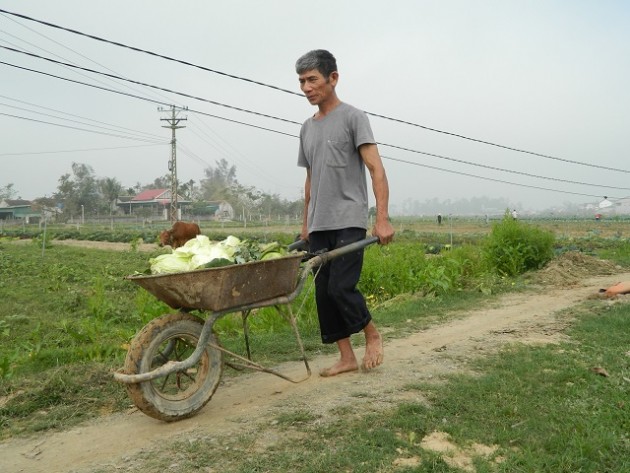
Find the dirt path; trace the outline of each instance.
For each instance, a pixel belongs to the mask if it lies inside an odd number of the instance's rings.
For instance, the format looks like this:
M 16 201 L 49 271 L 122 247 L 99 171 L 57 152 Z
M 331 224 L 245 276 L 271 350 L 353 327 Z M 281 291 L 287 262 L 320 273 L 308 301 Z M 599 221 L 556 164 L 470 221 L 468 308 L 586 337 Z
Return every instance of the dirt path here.
M 354 373 L 326 379 L 314 375 L 303 383 L 293 384 L 265 373 L 255 373 L 225 380 L 209 404 L 194 418 L 169 424 L 156 421 L 137 411 L 102 418 L 64 432 L 43 435 L 38 438 L 10 440 L 0 444 L 0 471 L 8 473 L 21 472 L 32 473 L 58 471 L 90 472 L 99 467 L 108 471 L 134 471 L 134 455 L 158 448 L 169 440 L 205 437 L 217 437 L 265 425 L 268 429 L 274 417 L 290 408 L 307 410 L 326 418 L 331 409 L 341 405 L 363 403 L 367 409 L 390 406 L 404 399 L 417 401 L 418 392 L 400 389 L 409 384 L 465 369 L 463 361 L 495 350 L 505 343 L 516 341 L 527 343 L 552 343 L 560 341 L 565 322 L 556 317 L 557 312 L 583 301 L 599 289 L 630 278 L 630 273 L 584 279 L 581 283 L 569 288 L 550 288 L 543 291 L 505 295 L 490 309 L 470 311 L 456 320 L 416 333 L 406 338 L 387 341 L 385 345 L 385 365 L 369 373 Z M 298 377 L 304 374 L 304 364 L 284 364 L 280 370 Z M 334 360 L 330 356 L 310 360 L 314 373 Z M 265 435 L 265 442 L 274 443 L 282 433 L 278 430 L 275 434 Z

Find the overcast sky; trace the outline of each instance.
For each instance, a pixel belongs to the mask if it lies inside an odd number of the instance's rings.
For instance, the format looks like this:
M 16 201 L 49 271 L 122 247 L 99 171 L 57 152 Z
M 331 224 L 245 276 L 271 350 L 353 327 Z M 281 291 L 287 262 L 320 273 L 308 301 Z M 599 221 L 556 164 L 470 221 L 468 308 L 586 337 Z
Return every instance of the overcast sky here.
M 203 179 L 204 169 L 223 159 L 236 166 L 239 182 L 290 199 L 300 198 L 305 172 L 296 166 L 299 126 L 315 109 L 302 97 L 250 82 L 254 81 L 300 93 L 294 61 L 310 49 L 328 48 L 337 58 L 340 75 L 337 91 L 340 99 L 368 112 L 389 177 L 393 214 L 411 200 L 502 197 L 521 210 L 546 208 L 566 202 L 598 202 L 605 196 L 630 196 L 630 157 L 630 3 L 610 0 L 518 1 L 326 0 L 299 2 L 286 0 L 170 1 L 2 0 L 2 9 L 249 80 L 240 80 L 105 43 L 0 12 L 0 45 L 202 98 L 198 100 L 62 66 L 0 48 L 0 74 L 0 187 L 12 183 L 21 198 L 30 199 L 55 193 L 60 175 L 71 172 L 72 161 L 91 165 L 97 177 L 115 177 L 126 187 L 148 183 L 168 173 L 171 133 L 160 119 L 169 115 L 158 111 L 159 103 L 190 107 L 178 133 L 177 171 L 180 182 Z M 19 66 L 129 94 L 114 93 L 13 67 Z M 453 134 L 548 156 L 542 157 L 459 138 Z M 210 101 L 274 117 L 270 118 L 211 104 Z M 207 114 L 253 125 L 258 128 L 211 117 Z

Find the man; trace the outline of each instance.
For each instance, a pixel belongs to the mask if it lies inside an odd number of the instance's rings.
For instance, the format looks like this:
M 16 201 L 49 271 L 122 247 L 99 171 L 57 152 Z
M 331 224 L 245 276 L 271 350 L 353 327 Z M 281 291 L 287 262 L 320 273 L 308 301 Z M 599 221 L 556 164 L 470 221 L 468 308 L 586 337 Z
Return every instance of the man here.
M 376 203 L 376 219 L 372 234 L 379 238 L 379 244 L 389 244 L 395 234 L 388 217 L 389 188 L 386 174 L 366 114 L 348 104 L 341 102 L 334 91 L 339 78 L 335 57 L 326 50 L 313 50 L 300 57 L 296 64 L 301 89 L 310 103 L 318 108 L 317 112 L 301 126 L 298 165 L 306 168 L 304 219 L 301 234 L 302 238 L 309 241 L 311 253 L 323 249 L 331 250 L 365 238 L 367 229 L 368 198 L 365 168 L 369 171 Z M 360 369 L 350 341 L 351 334 L 363 331 L 366 339 L 365 354 L 360 367 L 369 371 L 383 362 L 383 346 L 381 336 L 373 322 L 363 296 L 356 288 L 362 268 L 363 250 L 334 259 L 318 270 L 316 281 L 316 298 L 322 339 L 323 343 L 336 343 L 341 357 L 334 365 L 321 371 L 320 376 L 331 376 Z

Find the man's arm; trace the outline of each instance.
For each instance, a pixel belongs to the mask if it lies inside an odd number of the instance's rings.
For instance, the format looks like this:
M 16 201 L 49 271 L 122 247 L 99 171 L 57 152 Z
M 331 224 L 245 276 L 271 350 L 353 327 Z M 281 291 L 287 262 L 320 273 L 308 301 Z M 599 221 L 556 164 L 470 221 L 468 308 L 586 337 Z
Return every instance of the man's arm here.
M 376 221 L 372 233 L 373 235 L 379 237 L 379 244 L 388 244 L 393 240 L 394 234 L 394 230 L 389 220 L 388 208 L 389 194 L 389 188 L 386 173 L 376 144 L 364 144 L 359 147 L 359 152 L 366 166 L 370 173 L 374 195 L 376 200 Z
M 300 238 L 308 241 L 308 209 L 310 200 L 311 180 L 311 172 L 310 168 L 306 168 L 307 174 L 304 187 L 304 202 L 303 221 L 301 233 Z

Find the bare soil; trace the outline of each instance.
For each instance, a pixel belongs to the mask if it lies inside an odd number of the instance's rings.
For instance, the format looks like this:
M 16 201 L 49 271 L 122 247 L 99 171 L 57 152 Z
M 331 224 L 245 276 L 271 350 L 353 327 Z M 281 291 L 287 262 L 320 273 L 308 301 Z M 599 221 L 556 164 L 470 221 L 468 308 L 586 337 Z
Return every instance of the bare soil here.
M 255 447 L 263 449 L 283 440 L 282 428 L 276 426 L 275 417 L 292 409 L 303 409 L 321 417 L 323 423 L 338 407 L 351 406 L 354 413 L 391 407 L 402 401 L 423 401 L 417 391 L 403 389 L 406 385 L 438 378 L 446 374 L 467 371 L 467 361 L 495 351 L 507 343 L 543 344 L 556 343 L 564 339 L 563 331 L 570 322 L 558 313 L 595 296 L 599 289 L 630 279 L 630 273 L 620 273 L 620 268 L 598 260 L 573 255 L 558 261 L 537 276 L 535 289 L 526 292 L 505 295 L 489 308 L 474 308 L 452 320 L 400 339 L 385 339 L 385 363 L 374 371 L 349 373 L 330 378 L 321 378 L 314 373 L 334 362 L 335 357 L 325 356 L 310 360 L 314 375 L 302 383 L 293 384 L 266 373 L 253 373 L 224 380 L 209 404 L 193 418 L 173 423 L 159 422 L 130 407 L 128 412 L 103 417 L 63 432 L 49 433 L 26 439 L 10 439 L 0 444 L 0 471 L 9 473 L 121 471 L 144 471 L 138 454 L 159 451 L 164 444 L 176 440 L 222 437 L 259 429 L 264 431 Z M 423 447 L 437 451 L 449 451 L 453 466 L 472 472 L 471 452 L 456 451 L 445 433 L 435 432 L 422 440 Z M 276 368 L 292 376 L 301 377 L 305 372 L 303 363 L 288 363 Z M 477 445 L 474 453 L 492 452 L 494 447 Z M 400 466 L 413 466 L 414 458 L 400 458 Z M 602 304 L 624 303 L 626 299 L 622 297 L 615 300 L 601 300 Z M 573 257 L 573 266 L 567 261 Z

